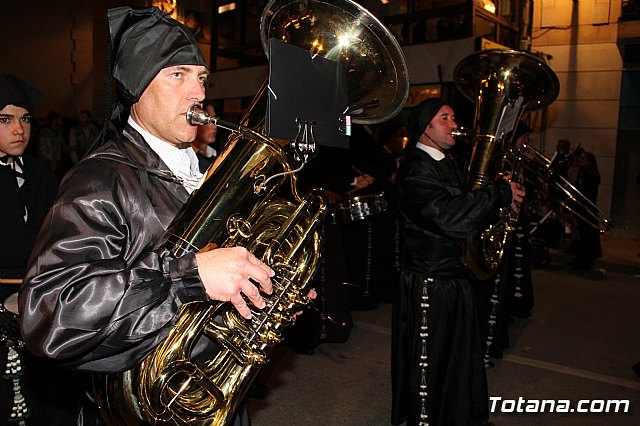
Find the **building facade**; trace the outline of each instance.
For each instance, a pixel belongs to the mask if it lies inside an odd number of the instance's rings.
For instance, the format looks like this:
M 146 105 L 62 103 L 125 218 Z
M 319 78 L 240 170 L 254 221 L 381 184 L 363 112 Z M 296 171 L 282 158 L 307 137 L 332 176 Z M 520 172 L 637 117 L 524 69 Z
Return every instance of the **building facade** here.
M 614 219 L 614 232 L 623 237 L 640 238 L 640 122 L 636 118 L 640 102 L 639 59 L 640 22 L 635 1 L 607 0 L 472 0 L 395 0 L 383 1 L 363 0 L 362 4 L 374 13 L 398 39 L 405 53 L 411 86 L 409 104 L 422 89 L 450 97 L 455 90 L 453 71 L 462 58 L 482 48 L 482 40 L 543 57 L 560 79 L 560 95 L 551 106 L 528 117 L 534 125 L 533 145 L 551 156 L 559 139 L 567 139 L 596 155 L 602 179 L 597 206 Z M 260 17 L 266 0 L 210 1 L 205 0 L 135 1 L 102 0 L 91 2 L 72 0 L 47 1 L 43 0 L 7 0 L 0 18 L 2 72 L 14 73 L 37 85 L 45 93 L 37 112 L 41 117 L 54 108 L 70 118 L 82 109 L 91 109 L 98 120 L 104 113 L 104 77 L 107 34 L 104 15 L 107 8 L 122 5 L 141 7 L 155 4 L 170 8 L 177 18 L 194 27 L 206 57 L 215 59 L 207 95 L 219 102 L 221 112 L 229 119 L 239 117 L 268 74 L 268 65 L 260 41 Z

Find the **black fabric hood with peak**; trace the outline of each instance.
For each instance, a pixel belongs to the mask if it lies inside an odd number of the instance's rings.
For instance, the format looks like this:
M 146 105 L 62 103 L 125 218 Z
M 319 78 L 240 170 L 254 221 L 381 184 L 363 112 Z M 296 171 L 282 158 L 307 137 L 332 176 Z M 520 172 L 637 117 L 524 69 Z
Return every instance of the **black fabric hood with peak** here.
M 149 84 L 162 68 L 177 65 L 197 65 L 208 66 L 191 31 L 184 25 L 164 14 L 156 7 L 136 10 L 128 7 L 120 7 L 107 10 L 107 14 L 113 58 L 113 77 L 119 85 L 118 92 L 119 100 L 128 106 L 136 102 Z
M 423 101 L 414 107 L 410 113 L 407 126 L 408 135 L 413 144 L 419 139 L 419 138 L 433 118 L 445 104 L 443 100 L 439 98 L 430 98 Z
M 184 25 L 154 7 L 142 9 L 134 9 L 125 6 L 106 10 L 109 30 L 109 46 L 107 56 L 107 73 L 105 81 L 106 111 L 105 123 L 109 123 L 118 131 L 122 131 L 131 106 L 138 101 L 141 95 L 162 68 L 178 65 L 200 65 L 209 68 L 191 31 Z M 111 77 L 116 80 L 116 90 L 117 100 L 113 106 L 111 102 Z M 110 126 L 106 125 L 100 140 L 106 139 Z

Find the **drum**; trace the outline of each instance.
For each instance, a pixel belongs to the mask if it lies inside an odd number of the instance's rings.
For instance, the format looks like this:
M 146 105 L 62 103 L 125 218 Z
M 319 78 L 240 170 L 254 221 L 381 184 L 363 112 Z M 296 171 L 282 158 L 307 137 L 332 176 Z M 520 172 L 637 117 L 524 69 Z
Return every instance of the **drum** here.
M 329 210 L 329 215 L 330 221 L 334 224 L 345 224 L 361 220 L 374 215 L 384 212 L 388 209 L 388 204 L 382 190 L 381 192 L 353 197 L 344 201 L 332 204 Z
M 329 205 L 329 208 L 327 214 L 327 218 L 330 223 L 334 225 L 339 225 L 343 224 L 348 223 L 348 219 L 347 212 L 342 202 L 336 202 Z
M 14 293 L 7 297 L 0 306 L 0 344 L 10 347 L 16 347 L 20 348 L 24 346 L 20 333 L 19 322 L 17 297 L 19 293 Z

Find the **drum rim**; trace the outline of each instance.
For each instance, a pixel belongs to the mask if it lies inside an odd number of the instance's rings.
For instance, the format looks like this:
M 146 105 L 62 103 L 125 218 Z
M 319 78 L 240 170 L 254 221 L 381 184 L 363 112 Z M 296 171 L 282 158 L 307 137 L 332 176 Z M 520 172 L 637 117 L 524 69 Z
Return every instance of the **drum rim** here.
M 377 191 L 379 192 L 369 194 L 365 194 L 352 197 L 344 201 L 357 200 L 359 201 L 362 200 L 362 199 L 372 197 L 370 198 L 376 197 L 380 197 L 384 198 L 384 191 Z

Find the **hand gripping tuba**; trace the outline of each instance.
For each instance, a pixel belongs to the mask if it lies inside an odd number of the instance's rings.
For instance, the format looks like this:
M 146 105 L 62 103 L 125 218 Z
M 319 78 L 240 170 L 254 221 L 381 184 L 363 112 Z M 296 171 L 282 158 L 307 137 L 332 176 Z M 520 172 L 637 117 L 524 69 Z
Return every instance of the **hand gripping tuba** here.
M 263 295 L 268 305 L 262 310 L 253 310 L 253 320 L 241 318 L 229 302 L 196 302 L 183 305 L 169 334 L 140 365 L 121 373 L 94 377 L 94 393 L 104 421 L 109 425 L 228 425 L 262 365 L 267 362 L 271 349 L 282 340 L 282 329 L 294 321 L 294 313 L 307 303 L 308 286 L 318 265 L 321 241 L 316 230 L 326 213 L 326 201 L 321 189 L 313 189 L 303 196 L 298 195 L 296 172 L 303 166 L 304 158 L 277 141 L 264 135 L 266 103 L 266 82 L 238 126 L 210 116 L 197 107 L 189 111 L 187 119 L 194 125 L 214 122 L 233 131 L 232 135 L 208 173 L 208 177 L 178 213 L 166 232 L 163 241 L 176 256 L 219 247 L 243 246 L 275 270 L 273 295 Z M 408 94 L 408 79 L 404 57 L 395 39 L 368 11 L 348 0 L 273 0 L 264 9 L 261 26 L 263 44 L 273 37 L 342 63 L 346 66 L 350 114 L 355 122 L 376 123 L 390 118 L 401 109 Z M 288 177 L 291 184 L 290 197 L 285 198 L 277 191 Z M 220 349 L 210 352 L 201 349 L 212 345 Z
M 479 187 L 507 172 L 514 174 L 521 165 L 520 153 L 512 145 L 510 137 L 523 112 L 530 112 L 547 106 L 555 100 L 559 92 L 559 83 L 556 75 L 541 59 L 526 53 L 512 50 L 485 50 L 470 55 L 462 60 L 454 71 L 454 80 L 459 91 L 475 104 L 475 116 L 472 130 L 467 135 L 472 145 L 472 152 L 466 175 L 467 189 L 471 190 Z M 497 222 L 489 225 L 478 234 L 462 243 L 462 261 L 476 279 L 485 279 L 492 275 L 499 266 L 508 234 L 514 229 L 517 215 L 511 208 L 502 208 Z M 510 165 L 510 171 L 503 168 L 506 163 Z

